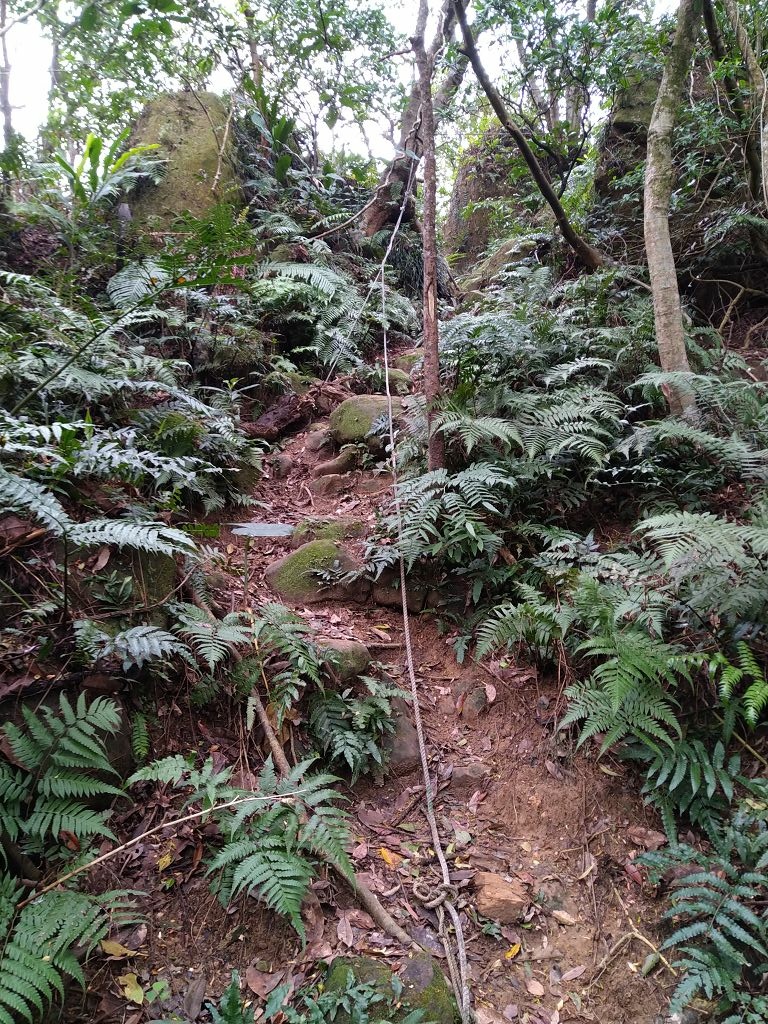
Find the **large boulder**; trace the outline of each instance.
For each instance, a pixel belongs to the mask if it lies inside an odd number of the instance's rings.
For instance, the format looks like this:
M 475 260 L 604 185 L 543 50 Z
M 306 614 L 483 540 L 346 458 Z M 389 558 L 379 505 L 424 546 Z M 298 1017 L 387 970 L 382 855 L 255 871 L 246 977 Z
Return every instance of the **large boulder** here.
M 295 527 L 291 539 L 291 547 L 297 548 L 311 541 L 318 540 L 327 540 L 338 543 L 344 540 L 358 538 L 364 535 L 366 529 L 365 524 L 362 520 L 349 517 L 326 518 L 315 517 L 306 519 Z
M 371 664 L 372 658 L 370 651 L 362 642 L 352 639 L 319 637 L 316 642 L 318 649 L 323 652 L 331 663 L 334 674 L 340 683 L 349 682 L 363 674 Z
M 195 92 L 164 93 L 149 102 L 138 119 L 130 141 L 131 145 L 158 145 L 157 154 L 166 161 L 164 177 L 157 185 L 147 185 L 131 203 L 133 222 L 141 227 L 169 230 L 177 218 L 186 214 L 202 218 L 219 202 L 228 202 L 239 206 L 242 200 L 234 169 L 234 147 L 232 133 L 226 130 L 229 117 L 228 104 L 219 96 L 206 91 Z
M 384 996 L 390 1006 L 386 1010 L 384 1003 L 377 1004 L 376 1017 L 394 1024 L 401 1024 L 413 1011 L 422 1010 L 421 1020 L 435 1024 L 456 1024 L 459 1018 L 456 1002 L 449 985 L 437 963 L 428 953 L 417 953 L 406 962 L 399 976 L 402 992 L 393 983 L 395 975 L 387 965 L 370 957 L 340 957 L 333 960 L 329 967 L 325 985 L 326 991 L 343 993 L 351 982 L 368 984 Z M 342 1009 L 334 1018 L 336 1024 L 351 1024 L 351 1016 Z
M 305 604 L 344 599 L 359 601 L 366 600 L 370 587 L 369 582 L 360 579 L 348 584 L 326 581 L 323 577 L 327 575 L 340 576 L 357 568 L 356 561 L 345 551 L 331 540 L 316 540 L 305 544 L 271 564 L 266 571 L 266 581 L 278 597 L 290 603 Z
M 329 419 L 329 432 L 337 444 L 364 443 L 373 448 L 382 448 L 381 442 L 369 436 L 375 424 L 388 421 L 388 398 L 383 395 L 360 395 L 347 399 L 334 409 Z M 396 420 L 403 416 L 403 403 L 399 398 L 392 398 L 393 414 Z

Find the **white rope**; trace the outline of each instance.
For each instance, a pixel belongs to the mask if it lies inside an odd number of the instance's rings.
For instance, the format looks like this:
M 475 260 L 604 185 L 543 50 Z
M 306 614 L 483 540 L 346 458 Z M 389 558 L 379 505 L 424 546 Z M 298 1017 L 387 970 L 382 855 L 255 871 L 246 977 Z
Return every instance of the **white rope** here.
M 448 897 L 452 890 L 449 869 L 443 849 L 435 816 L 433 787 L 430 775 L 413 655 L 407 594 L 405 560 L 402 552 L 403 522 L 398 483 L 393 404 L 390 383 L 387 321 L 386 316 L 386 290 L 384 281 L 383 266 L 387 259 L 403 216 L 411 185 L 410 181 L 384 260 L 380 281 L 382 309 L 385 392 L 387 397 L 391 471 L 393 479 L 394 504 L 398 535 L 400 585 L 406 659 L 425 790 L 426 814 L 430 827 L 434 849 L 441 868 L 443 898 L 437 907 L 441 938 L 444 946 L 451 979 L 461 1013 L 462 1024 L 469 1024 L 473 1020 L 465 942 L 460 918 L 457 909 Z M 458 956 L 458 966 L 452 948 L 448 931 L 444 924 L 443 907 L 447 911 L 453 923 Z

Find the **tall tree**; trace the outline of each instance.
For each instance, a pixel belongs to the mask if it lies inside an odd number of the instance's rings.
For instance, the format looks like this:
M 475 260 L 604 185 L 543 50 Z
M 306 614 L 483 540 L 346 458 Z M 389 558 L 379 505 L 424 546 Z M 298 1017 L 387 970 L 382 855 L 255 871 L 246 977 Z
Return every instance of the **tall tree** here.
M 656 337 L 661 368 L 666 371 L 689 371 L 679 290 L 669 228 L 670 203 L 674 179 L 672 143 L 677 111 L 683 99 L 686 78 L 690 70 L 702 8 L 702 0 L 680 0 L 675 35 L 667 59 L 648 131 L 644 194 L 644 237 L 652 291 Z M 680 415 L 694 406 L 694 398 L 684 388 L 670 388 L 665 392 L 672 414 Z
M 433 470 L 445 467 L 445 446 L 444 435 L 434 429 L 435 404 L 441 390 L 439 372 L 439 332 L 437 314 L 437 265 L 436 200 L 437 188 L 435 142 L 435 114 L 433 105 L 432 88 L 434 69 L 434 55 L 430 57 L 425 46 L 425 32 L 428 15 L 428 0 L 420 0 L 416 30 L 412 39 L 418 72 L 420 99 L 421 136 L 424 156 L 424 181 L 422 226 L 423 248 L 423 319 L 424 389 L 427 408 L 428 439 L 428 469 Z
M 413 85 L 400 121 L 400 133 L 395 157 L 382 173 L 374 200 L 367 209 L 362 225 L 364 234 L 371 236 L 397 219 L 402 201 L 412 179 L 415 167 L 424 155 L 423 125 L 421 120 L 422 102 L 421 80 L 420 75 Z M 433 115 L 436 124 L 449 110 L 452 102 L 463 81 L 468 64 L 467 57 L 460 53 L 446 69 L 437 87 L 431 90 Z M 428 49 L 424 43 L 425 58 L 432 67 L 432 81 L 440 52 L 450 44 L 455 26 L 452 0 L 443 0 L 437 29 Z M 407 211 L 407 220 L 415 218 L 415 208 L 412 203 Z
M 578 258 L 588 270 L 594 270 L 603 265 L 605 260 L 601 253 L 577 232 L 571 223 L 557 195 L 547 174 L 536 157 L 523 133 L 510 117 L 503 99 L 491 81 L 479 56 L 472 31 L 468 24 L 463 0 L 454 0 L 454 5 L 464 41 L 464 50 L 472 66 L 479 83 L 501 124 L 516 144 L 540 192 L 552 211 L 565 240 Z

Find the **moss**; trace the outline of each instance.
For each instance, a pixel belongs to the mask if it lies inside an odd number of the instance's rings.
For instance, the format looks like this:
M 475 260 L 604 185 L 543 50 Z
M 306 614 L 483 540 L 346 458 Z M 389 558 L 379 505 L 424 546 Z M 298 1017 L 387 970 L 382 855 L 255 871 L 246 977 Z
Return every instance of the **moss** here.
M 335 519 L 328 519 L 317 518 L 308 519 L 297 525 L 292 536 L 292 546 L 298 547 L 314 540 L 326 540 L 338 543 L 346 539 L 362 537 L 365 531 L 365 525 L 362 520 L 349 518 Z
M 399 395 L 405 395 L 409 393 L 411 389 L 411 380 L 409 375 L 404 369 L 396 368 L 392 368 L 389 372 L 390 387 L 391 391 Z
M 329 420 L 329 430 L 335 441 L 340 444 L 356 442 L 364 442 L 370 445 L 371 440 L 368 436 L 374 424 L 388 415 L 388 402 L 385 395 L 360 395 L 345 400 L 332 413 Z M 398 399 L 393 399 L 393 413 L 395 417 L 400 416 L 403 409 L 402 402 Z
M 371 654 L 367 647 L 359 641 L 336 638 L 318 638 L 317 644 L 320 650 L 325 652 L 331 662 L 335 677 L 342 683 L 348 682 L 365 673 L 371 662 Z
M 399 1024 L 414 1010 L 422 1010 L 422 1021 L 437 1024 L 455 1024 L 459 1017 L 455 1000 L 447 982 L 431 956 L 419 953 L 410 958 L 400 976 L 403 986 L 402 995 L 395 1001 L 392 984 L 393 974 L 389 968 L 372 958 L 366 957 L 337 958 L 330 964 L 325 986 L 327 991 L 336 992 L 344 991 L 351 979 L 360 983 L 367 983 L 397 1004 L 385 1017 L 392 1024 Z M 342 1010 L 335 1017 L 336 1024 L 350 1024 L 350 1016 Z
M 328 540 L 316 540 L 305 544 L 276 562 L 267 569 L 267 578 L 273 590 L 282 597 L 296 602 L 308 602 L 322 600 L 329 590 L 328 585 L 318 578 L 318 573 L 326 573 L 338 567 L 345 571 L 351 568 L 351 561 L 348 555 L 336 544 Z
M 179 216 L 189 214 L 201 218 L 220 202 L 241 203 L 240 190 L 232 168 L 234 152 L 231 132 L 224 151 L 217 187 L 213 187 L 219 165 L 219 154 L 229 113 L 227 105 L 221 97 L 209 92 L 180 92 L 163 94 L 148 103 L 138 120 L 130 141 L 130 145 L 158 145 L 157 154 L 167 161 L 164 177 L 159 184 L 146 186 L 132 204 L 133 223 L 139 226 L 168 229 Z
M 422 358 L 423 353 L 419 350 L 401 352 L 397 357 L 393 359 L 393 366 L 398 370 L 409 374 L 413 368 Z M 410 385 L 410 376 L 408 379 Z

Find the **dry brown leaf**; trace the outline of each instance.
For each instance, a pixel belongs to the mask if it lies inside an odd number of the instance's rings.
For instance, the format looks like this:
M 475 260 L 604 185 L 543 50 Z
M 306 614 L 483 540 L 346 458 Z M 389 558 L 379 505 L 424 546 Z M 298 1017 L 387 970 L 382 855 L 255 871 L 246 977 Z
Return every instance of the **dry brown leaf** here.
M 526 981 L 526 988 L 529 993 L 534 996 L 540 997 L 544 995 L 545 991 L 543 984 L 534 978 L 531 978 Z
M 379 855 L 389 868 L 396 870 L 402 863 L 404 858 L 398 854 L 394 853 L 385 847 L 381 847 L 379 850 Z
M 504 1018 L 494 1010 L 486 1007 L 477 1007 L 475 1013 L 475 1017 L 477 1024 L 503 1024 Z
M 246 968 L 245 977 L 246 983 L 249 989 L 256 995 L 263 999 L 279 984 L 284 975 L 283 971 L 273 973 L 263 972 L 252 966 Z
M 564 910 L 553 910 L 551 916 L 562 925 L 569 926 L 575 925 L 577 923 L 575 918 Z
M 631 842 L 650 851 L 656 851 L 667 843 L 667 839 L 666 835 L 658 831 L 640 826 L 633 826 L 628 829 L 627 834 Z
M 492 704 L 495 700 L 497 695 L 497 690 L 495 686 L 491 683 L 485 681 L 484 686 L 488 704 Z
M 108 939 L 103 939 L 100 943 L 102 951 L 112 958 L 118 959 L 135 956 L 136 951 L 125 946 L 121 943 L 117 941 Z
M 124 997 L 140 1006 L 144 1002 L 144 992 L 135 973 L 127 973 L 118 977 L 117 980 L 121 987 Z
M 351 855 L 352 859 L 359 861 L 365 859 L 368 855 L 369 850 L 368 845 L 364 840 L 352 849 Z
M 347 919 L 353 927 L 357 927 L 368 930 L 375 928 L 375 923 L 372 917 L 364 911 L 355 908 L 347 911 L 345 913 Z
M 348 919 L 345 914 L 341 914 L 337 924 L 337 935 L 340 941 L 348 947 L 352 947 L 354 940 L 354 936 L 352 928 Z
M 576 979 L 583 975 L 587 968 L 583 965 L 579 965 L 563 973 L 561 977 L 561 982 L 568 982 Z

